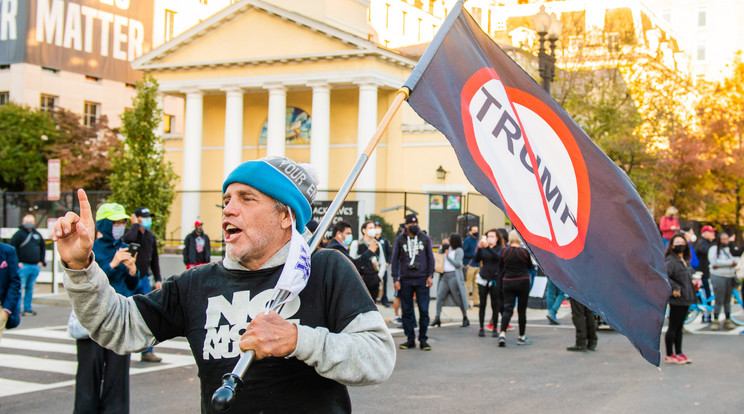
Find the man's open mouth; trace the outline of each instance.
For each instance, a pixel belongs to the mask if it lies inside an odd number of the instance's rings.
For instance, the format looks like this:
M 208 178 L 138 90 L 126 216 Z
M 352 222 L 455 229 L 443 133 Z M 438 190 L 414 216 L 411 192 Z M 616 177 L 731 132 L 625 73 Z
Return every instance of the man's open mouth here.
M 223 228 L 225 235 L 225 242 L 229 243 L 230 242 L 234 240 L 242 233 L 241 229 L 231 224 L 226 224 Z

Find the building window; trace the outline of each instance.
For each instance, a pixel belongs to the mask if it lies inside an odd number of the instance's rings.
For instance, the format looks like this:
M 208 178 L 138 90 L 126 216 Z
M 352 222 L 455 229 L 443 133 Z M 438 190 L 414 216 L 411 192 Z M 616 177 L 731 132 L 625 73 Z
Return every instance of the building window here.
M 98 103 L 90 102 L 86 101 L 84 104 L 84 112 L 83 116 L 84 124 L 89 127 L 93 126 L 97 122 L 98 114 L 99 116 L 100 104 Z
M 406 20 L 407 12 L 405 11 L 403 11 L 402 22 L 402 35 L 405 35 L 406 31 L 405 32 L 406 26 Z
M 704 44 L 699 44 L 697 45 L 696 56 L 696 60 L 699 61 L 705 61 L 706 59 L 706 45 Z
M 607 44 L 608 50 L 610 53 L 617 52 L 620 50 L 620 37 L 618 33 L 609 33 L 607 36 Z
M 208 4 L 208 0 L 199 0 L 199 1 L 201 4 L 206 5 Z
M 42 94 L 40 101 L 40 110 L 48 112 L 53 112 L 55 108 L 58 98 L 57 96 L 48 95 Z
M 666 9 L 662 10 L 662 19 L 668 23 L 671 23 L 672 17 L 672 10 L 670 9 Z
M 428 3 L 428 11 L 429 13 L 433 13 L 434 12 L 435 4 L 436 0 L 429 0 Z
M 0 70 L 8 70 L 10 69 L 10 65 L 8 64 L 2 64 L 4 65 L 0 65 Z
M 163 119 L 163 132 L 166 133 L 172 133 L 173 131 L 173 124 L 175 120 L 175 116 L 167 114 L 164 114 Z
M 164 38 L 166 42 L 170 40 L 174 37 L 174 24 L 175 16 L 177 12 L 170 10 L 166 9 L 165 12 Z
M 9 103 L 9 92 L 7 91 L 2 91 L 4 92 L 0 92 L 0 106 L 5 105 Z
M 85 79 L 92 82 L 97 82 L 101 79 L 99 78 L 88 75 L 85 75 Z
M 53 74 L 57 74 L 58 72 L 58 70 L 53 68 L 45 67 L 42 66 L 41 68 L 42 72 L 50 73 Z
M 707 26 L 707 9 L 698 9 L 697 16 L 697 27 L 702 28 Z

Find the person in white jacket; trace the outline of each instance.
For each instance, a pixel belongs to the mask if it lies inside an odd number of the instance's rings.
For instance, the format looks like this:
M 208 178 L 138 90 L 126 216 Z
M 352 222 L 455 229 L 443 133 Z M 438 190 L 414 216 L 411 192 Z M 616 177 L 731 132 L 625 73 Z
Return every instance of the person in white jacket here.
M 731 299 L 736 282 L 735 275 L 735 269 L 739 260 L 740 252 L 732 248 L 733 239 L 727 233 L 723 232 L 719 234 L 718 242 L 708 250 L 708 254 L 710 277 L 714 292 L 715 298 L 715 303 L 713 315 L 714 320 L 710 330 L 717 330 L 724 329 L 729 330 L 735 327 L 734 323 L 730 320 L 731 310 Z M 722 306 L 724 310 L 725 320 L 719 322 L 719 316 Z

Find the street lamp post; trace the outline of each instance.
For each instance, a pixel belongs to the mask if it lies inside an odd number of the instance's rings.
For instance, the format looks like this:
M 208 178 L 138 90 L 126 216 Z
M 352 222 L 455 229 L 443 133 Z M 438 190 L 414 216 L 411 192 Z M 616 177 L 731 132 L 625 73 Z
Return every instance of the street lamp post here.
M 560 36 L 562 29 L 562 25 L 554 13 L 548 14 L 545 10 L 545 6 L 541 4 L 540 11 L 533 17 L 533 23 L 539 37 L 539 49 L 538 53 L 539 65 L 539 71 L 542 81 L 542 87 L 550 94 L 550 84 L 554 79 L 556 58 L 555 57 L 556 41 Z M 547 53 L 545 45 L 546 39 L 549 43 L 549 47 L 550 53 Z

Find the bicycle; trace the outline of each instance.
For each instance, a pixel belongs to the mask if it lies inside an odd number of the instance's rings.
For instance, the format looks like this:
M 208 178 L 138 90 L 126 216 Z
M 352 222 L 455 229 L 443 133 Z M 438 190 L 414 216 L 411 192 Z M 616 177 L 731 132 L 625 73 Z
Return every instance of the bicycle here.
M 697 318 L 700 313 L 706 314 L 712 314 L 714 310 L 715 296 L 712 292 L 709 298 L 704 298 L 702 289 L 698 289 L 696 294 L 697 302 L 691 305 L 684 323 L 687 324 L 692 322 Z M 733 297 L 735 302 L 732 308 L 731 319 L 736 325 L 744 326 L 744 302 L 738 288 L 733 290 Z

